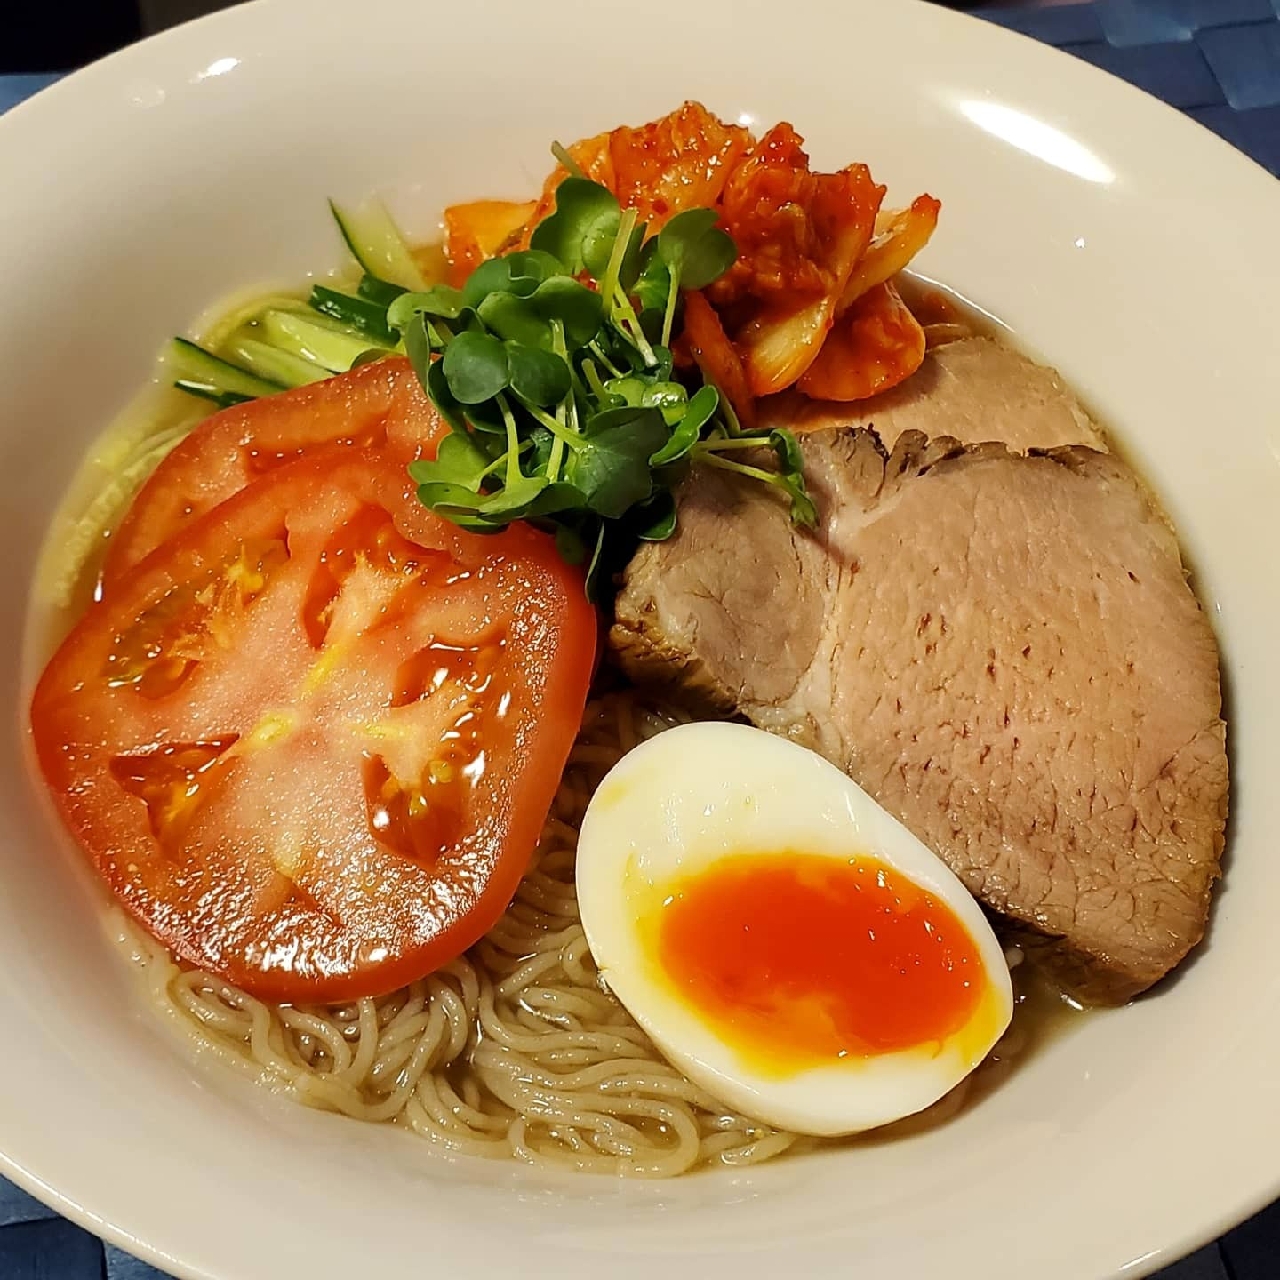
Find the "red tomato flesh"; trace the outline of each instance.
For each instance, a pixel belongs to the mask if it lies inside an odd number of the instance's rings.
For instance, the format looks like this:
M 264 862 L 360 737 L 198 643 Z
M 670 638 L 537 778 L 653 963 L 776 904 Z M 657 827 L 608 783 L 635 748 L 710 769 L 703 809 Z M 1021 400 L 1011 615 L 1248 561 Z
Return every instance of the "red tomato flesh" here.
M 406 359 L 397 357 L 371 363 L 346 374 L 224 410 L 202 421 L 161 463 L 140 491 L 110 542 L 102 576 L 104 590 L 164 541 L 265 473 L 319 448 L 336 445 L 382 449 L 405 462 L 421 456 L 432 457 L 448 426 L 434 408 Z
M 67 637 L 46 668 L 32 699 L 31 722 L 40 767 L 69 828 L 125 909 L 177 955 L 271 1001 L 334 1001 L 385 993 L 446 963 L 480 938 L 505 910 L 528 863 L 581 718 L 594 657 L 597 624 L 578 573 L 564 565 L 549 537 L 520 523 L 492 537 L 467 534 L 419 505 L 403 465 L 378 452 L 350 449 L 292 463 L 257 481 L 186 527 L 120 580 Z

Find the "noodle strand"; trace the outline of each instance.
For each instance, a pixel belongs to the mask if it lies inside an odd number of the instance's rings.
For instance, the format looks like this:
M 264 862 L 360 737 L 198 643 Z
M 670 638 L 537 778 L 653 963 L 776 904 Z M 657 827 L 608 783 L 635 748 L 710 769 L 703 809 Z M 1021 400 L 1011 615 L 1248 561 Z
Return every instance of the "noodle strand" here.
M 190 1045 L 263 1080 L 306 1104 L 366 1121 L 395 1123 L 443 1148 L 467 1155 L 513 1157 L 526 1163 L 625 1176 L 668 1177 L 708 1164 L 745 1167 L 815 1143 L 727 1110 L 665 1060 L 618 1002 L 601 987 L 578 915 L 573 876 L 578 829 L 595 782 L 631 748 L 677 720 L 644 703 L 631 691 L 592 702 L 530 868 L 509 911 L 478 946 L 440 971 L 387 996 L 330 1007 L 270 1006 L 206 973 L 180 970 L 157 943 L 126 925 L 120 938 L 151 998 Z M 968 1081 L 922 1115 L 901 1123 L 913 1129 L 935 1123 L 964 1105 Z M 1011 1033 L 998 1065 L 1003 1072 L 1015 1046 Z

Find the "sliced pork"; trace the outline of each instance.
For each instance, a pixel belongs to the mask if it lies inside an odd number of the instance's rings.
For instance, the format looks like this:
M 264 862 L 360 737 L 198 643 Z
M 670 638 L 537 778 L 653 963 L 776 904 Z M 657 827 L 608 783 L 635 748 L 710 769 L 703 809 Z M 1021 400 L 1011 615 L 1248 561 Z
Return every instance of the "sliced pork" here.
M 869 400 L 844 404 L 808 400 L 797 393 L 786 393 L 762 402 L 761 411 L 766 425 L 789 426 L 803 431 L 838 426 L 873 426 L 889 450 L 904 432 L 916 430 L 929 437 L 950 436 L 968 445 L 997 439 L 1017 451 L 1077 444 L 1104 449 L 1102 435 L 1076 396 L 1055 371 L 988 337 L 970 337 L 932 349 L 920 369 L 899 387 Z
M 1052 973 L 1069 992 L 1090 1003 L 1121 1003 L 1168 973 L 1202 937 L 1223 844 L 1228 779 L 1216 643 L 1187 580 L 1174 536 L 1131 472 L 1112 455 L 1074 445 L 1027 457 L 995 444 L 969 447 L 907 431 L 889 454 L 873 431 L 843 428 L 804 439 L 807 476 L 824 518 L 816 536 L 797 530 L 770 490 L 722 472 L 701 471 L 681 495 L 677 536 L 642 548 L 627 569 L 610 640 L 620 663 L 635 679 L 670 686 L 706 709 L 733 713 L 802 742 L 839 765 L 949 863 L 976 897 L 1021 934 L 1039 941 Z

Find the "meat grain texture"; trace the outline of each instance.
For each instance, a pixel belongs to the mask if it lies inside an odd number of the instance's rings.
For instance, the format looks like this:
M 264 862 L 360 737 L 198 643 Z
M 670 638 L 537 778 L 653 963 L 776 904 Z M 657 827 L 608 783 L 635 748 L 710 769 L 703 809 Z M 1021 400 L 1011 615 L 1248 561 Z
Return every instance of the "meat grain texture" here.
M 874 426 L 886 448 L 891 450 L 903 432 L 917 430 L 932 438 L 949 435 L 964 444 L 998 440 L 1019 451 L 1076 444 L 1104 449 L 1102 433 L 1056 371 L 1037 363 L 1008 346 L 984 336 L 972 336 L 930 350 L 921 368 L 903 384 L 868 400 L 849 404 L 808 400 L 797 393 L 785 393 L 762 404 L 763 422 L 803 431 L 835 426 Z
M 785 508 L 765 487 L 705 469 L 682 492 L 677 536 L 642 548 L 627 569 L 610 641 L 623 667 L 638 681 L 678 686 L 708 711 L 732 712 L 813 748 L 841 767 L 947 862 L 979 900 L 1038 948 L 1053 977 L 1071 994 L 1088 1003 L 1122 1003 L 1166 974 L 1201 939 L 1219 866 L 1227 804 L 1227 766 L 1215 637 L 1187 582 L 1174 535 L 1128 468 L 1111 454 L 1076 444 L 1024 455 L 995 442 L 973 446 L 907 429 L 889 454 L 873 430 L 846 427 L 805 436 L 806 475 L 824 518 L 816 536 L 792 528 Z

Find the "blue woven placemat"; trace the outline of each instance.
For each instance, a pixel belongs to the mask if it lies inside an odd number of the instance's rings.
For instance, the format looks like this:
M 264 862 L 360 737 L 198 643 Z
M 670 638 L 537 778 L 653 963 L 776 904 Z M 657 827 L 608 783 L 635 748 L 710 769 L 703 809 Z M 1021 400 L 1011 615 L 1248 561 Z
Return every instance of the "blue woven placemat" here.
M 1056 46 L 1097 65 L 1178 107 L 1280 176 L 1280 0 L 1097 0 L 1093 3 L 989 5 L 976 10 L 980 16 Z M 0 1179 L 0 1280 L 166 1280 L 161 1273 L 68 1222 L 14 1186 Z M 1276 1204 L 1219 1241 L 1160 1273 L 1159 1280 L 1280 1280 L 1280 1204 Z M 56 80 L 57 76 L 0 76 L 0 113 Z
M 13 75 L 0 75 L 0 114 L 59 79 L 57 74 L 17 74 Z
M 1280 0 L 1097 0 L 1078 4 L 987 6 L 977 11 L 983 17 L 1056 46 L 1114 74 L 1181 109 L 1280 176 Z M 1280 1277 L 1279 1258 L 1273 1277 Z

